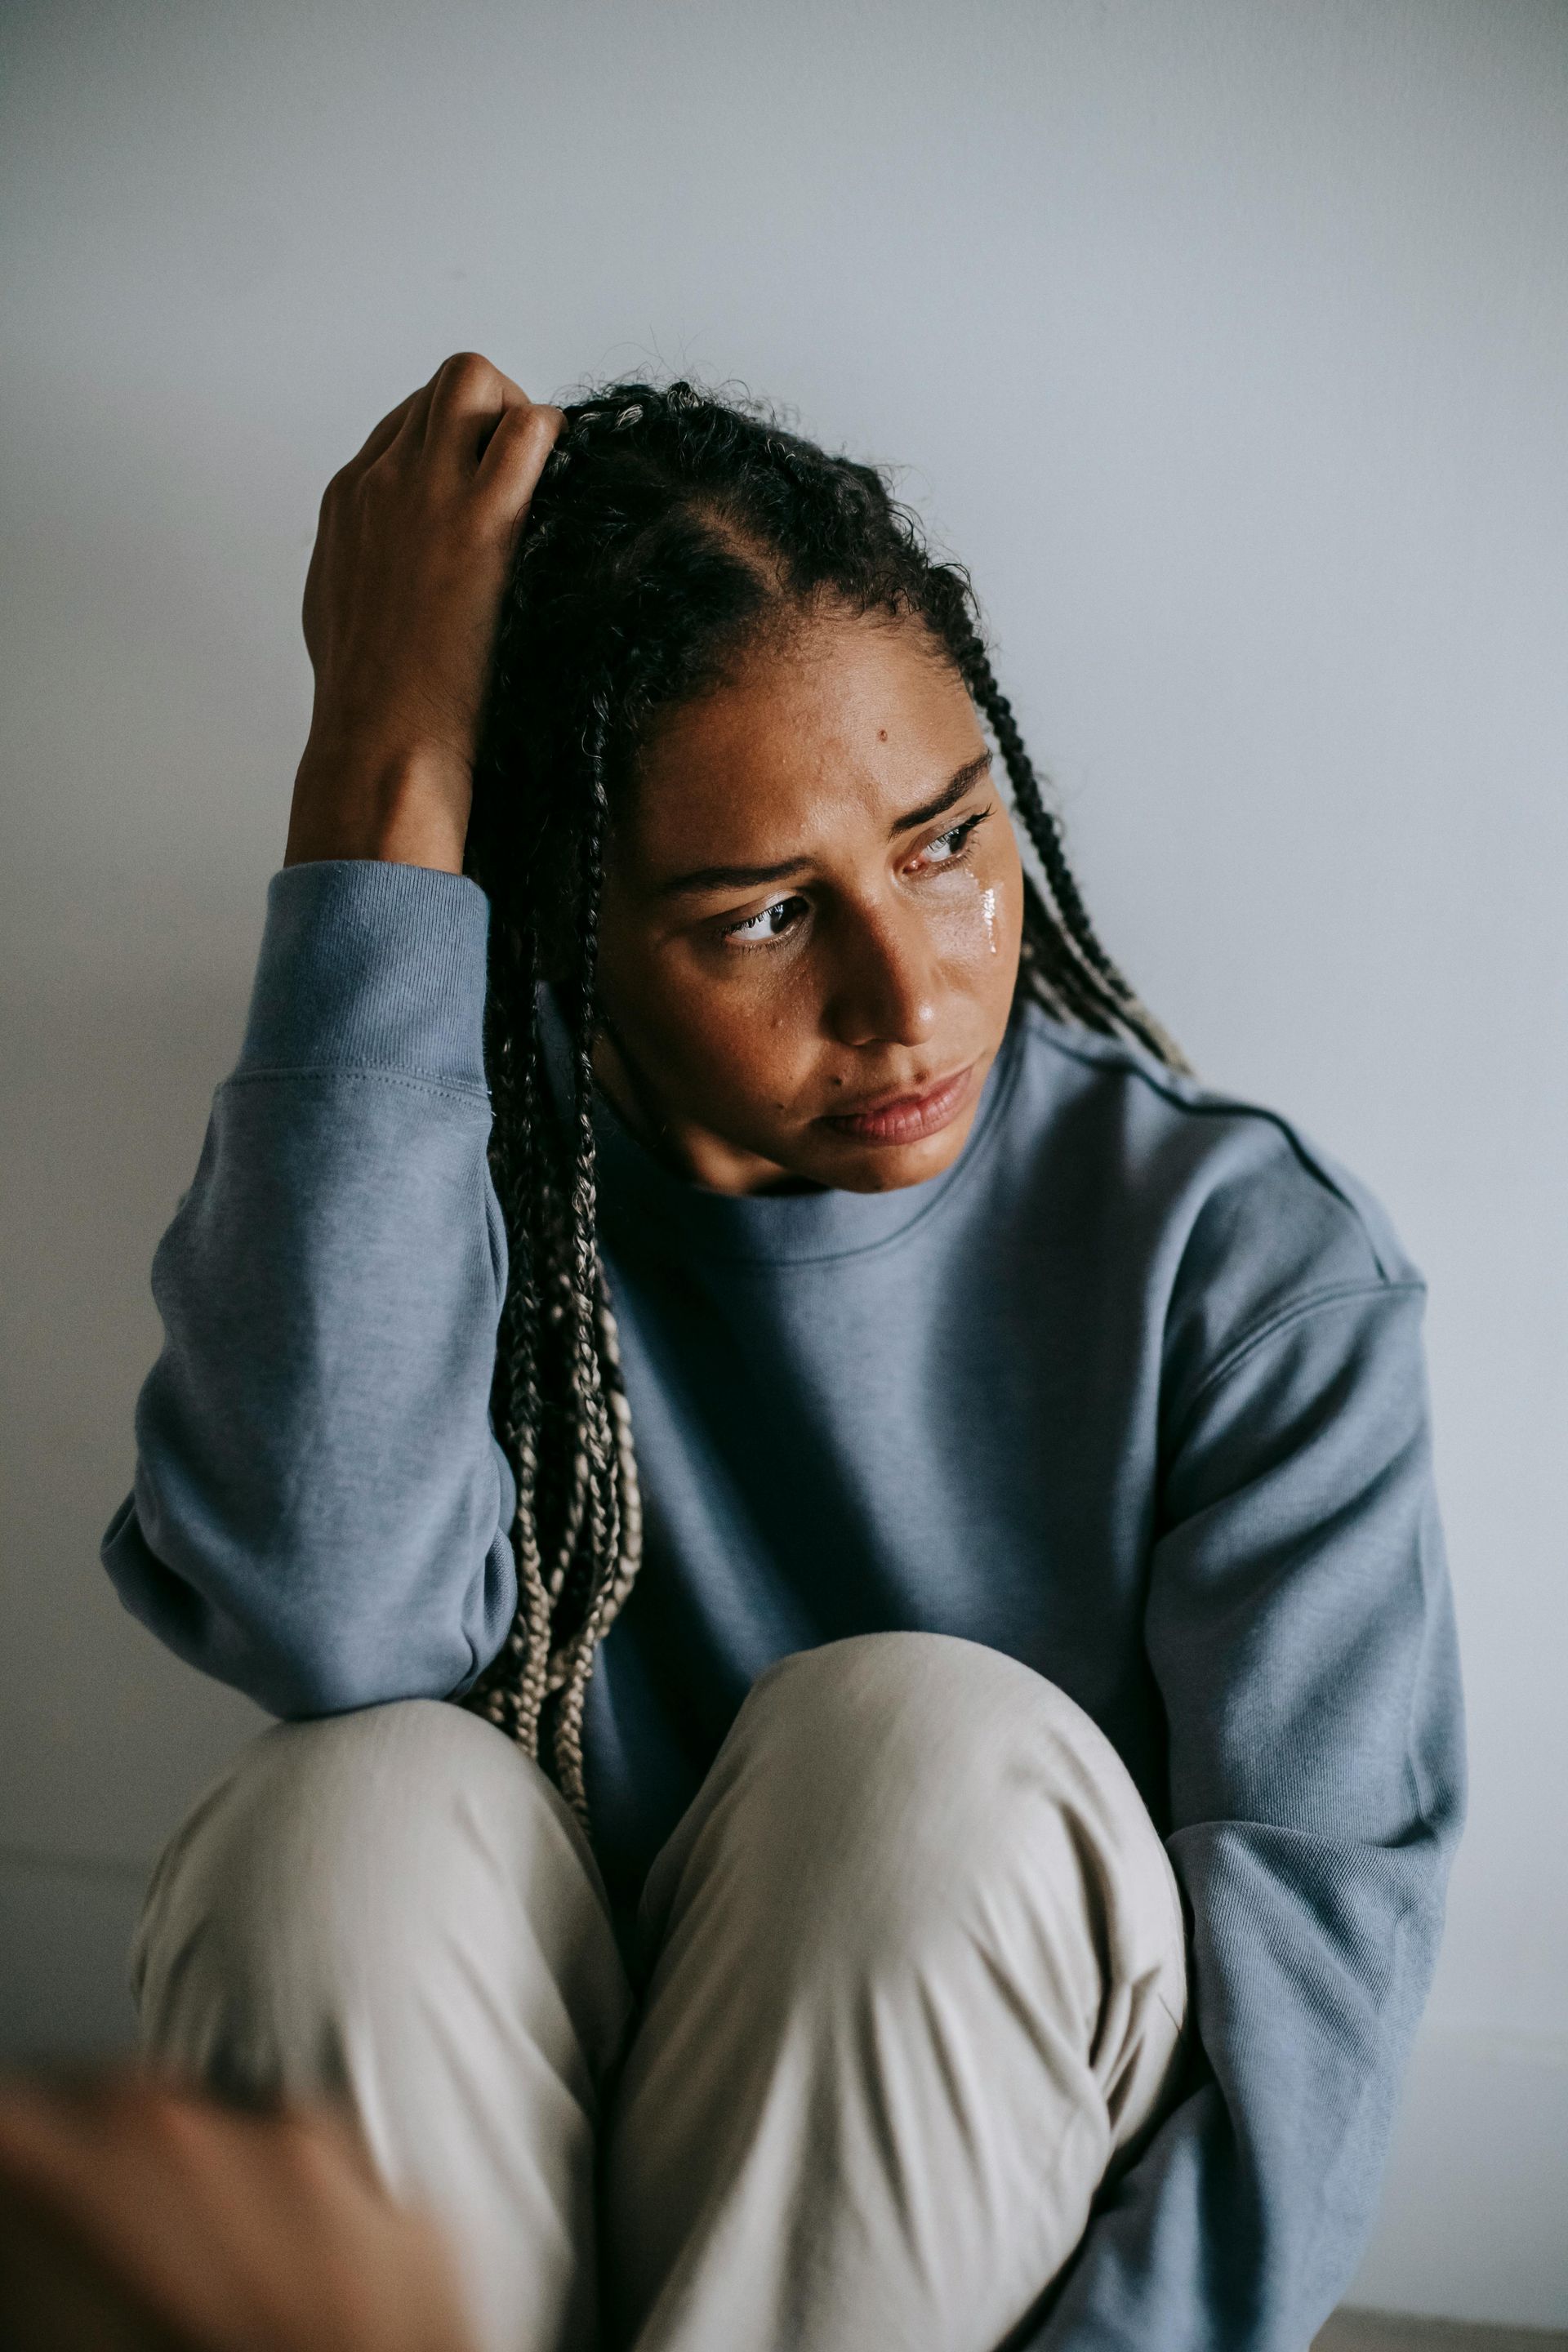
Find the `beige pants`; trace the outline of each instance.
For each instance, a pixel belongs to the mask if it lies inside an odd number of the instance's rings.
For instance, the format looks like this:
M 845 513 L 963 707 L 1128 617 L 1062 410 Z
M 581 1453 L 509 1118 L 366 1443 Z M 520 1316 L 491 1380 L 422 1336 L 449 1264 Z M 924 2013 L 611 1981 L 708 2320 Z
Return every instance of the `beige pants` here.
M 844 1641 L 783 1660 L 753 1686 L 704 1785 L 652 1870 L 641 1914 L 647 1981 L 634 1997 L 583 1833 L 544 1776 L 491 1727 L 455 1706 L 414 1700 L 263 1733 L 198 1805 L 158 1864 L 132 1959 L 146 2050 L 231 2092 L 324 2094 L 350 2101 L 391 2186 L 437 2207 L 457 2243 L 485 2352 L 576 2352 L 600 2343 L 664 2352 L 994 2352 L 1073 2252 L 1098 2187 L 1168 2098 L 1186 2002 L 1183 1923 L 1170 1864 L 1124 1766 L 1089 1718 L 1049 1682 L 994 1650 L 939 1635 L 892 1633 Z

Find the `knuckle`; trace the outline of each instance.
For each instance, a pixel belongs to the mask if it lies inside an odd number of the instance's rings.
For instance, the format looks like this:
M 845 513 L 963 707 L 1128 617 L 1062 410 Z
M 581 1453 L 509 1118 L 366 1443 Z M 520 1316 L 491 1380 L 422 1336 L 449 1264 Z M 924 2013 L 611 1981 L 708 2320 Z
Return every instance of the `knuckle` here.
M 451 354 L 443 363 L 438 373 L 443 382 L 458 388 L 479 383 L 498 373 L 492 364 L 480 354 L 472 351 L 462 351 Z

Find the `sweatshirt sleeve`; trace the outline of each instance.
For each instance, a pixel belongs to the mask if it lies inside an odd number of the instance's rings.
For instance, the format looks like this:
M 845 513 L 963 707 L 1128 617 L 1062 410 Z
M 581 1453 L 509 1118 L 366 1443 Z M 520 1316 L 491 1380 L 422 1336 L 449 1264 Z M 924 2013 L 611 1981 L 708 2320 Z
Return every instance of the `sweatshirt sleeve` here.
M 245 1043 L 235 1072 L 217 1090 L 195 1176 L 155 1255 L 152 1280 L 165 1341 L 138 1401 L 135 1485 L 105 1534 L 102 1559 L 125 1605 L 179 1655 L 284 1717 L 318 1716 L 408 1696 L 450 1696 L 469 1685 L 500 1648 L 514 1608 L 513 1479 L 490 1427 L 489 1402 L 506 1266 L 504 1233 L 486 1160 L 491 1114 L 481 1057 L 488 900 L 471 880 L 419 867 L 325 860 L 274 876 Z
M 1463 1810 L 1462 1711 L 1453 1618 L 1431 1476 L 1419 1281 L 1381 1280 L 1335 1286 L 1282 1307 L 1215 1364 L 1172 1425 L 1146 1618 L 1147 1649 L 1167 1712 L 1172 1857 L 1192 1927 L 1191 2017 L 1198 2032 L 1183 2096 L 1145 2151 L 1103 2201 L 1031 2347 L 1046 2352 L 1301 2352 L 1349 2284 L 1374 2210 L 1396 2092 L 1436 1955 L 1446 1878 Z

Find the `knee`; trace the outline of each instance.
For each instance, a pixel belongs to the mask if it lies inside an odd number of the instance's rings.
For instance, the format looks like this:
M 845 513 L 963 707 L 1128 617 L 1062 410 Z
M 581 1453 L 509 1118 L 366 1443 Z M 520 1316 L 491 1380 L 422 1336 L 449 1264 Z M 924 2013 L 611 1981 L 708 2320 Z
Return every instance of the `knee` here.
M 1136 1793 L 1116 1752 L 1084 1711 L 1057 1685 L 1008 1654 L 958 1637 L 900 1631 L 843 1640 L 781 1660 L 752 1687 L 736 1729 L 740 1737 L 805 1803 L 849 1805 L 926 1843 L 933 1832 L 943 1846 L 1006 1839 L 1021 1809 Z
M 542 1772 L 490 1726 L 459 1707 L 438 1701 L 402 1701 L 321 1720 L 276 1725 L 250 1743 L 195 1807 L 158 1861 L 132 1956 L 132 1979 L 144 2010 L 194 1967 L 237 1997 L 247 1986 L 352 1974 L 374 1952 L 411 1969 L 450 1921 L 494 1900 L 497 1876 L 541 1868 L 583 1846 L 582 1832 Z
M 1069 1696 L 1018 1660 L 983 1645 L 946 1635 L 905 1632 L 853 1637 L 782 1660 L 752 1687 L 722 1759 L 748 1813 L 748 1843 L 761 1834 L 774 1855 L 787 1854 L 791 1902 L 809 1907 L 814 1887 L 833 1915 L 833 1931 L 907 1946 L 1018 1895 L 1036 1916 L 1043 1904 L 1096 1916 L 1097 1933 L 1114 1941 L 1121 1923 L 1135 1919 L 1140 1945 L 1152 1929 L 1179 1951 L 1181 1910 L 1168 1858 L 1131 1778 L 1111 1744 Z

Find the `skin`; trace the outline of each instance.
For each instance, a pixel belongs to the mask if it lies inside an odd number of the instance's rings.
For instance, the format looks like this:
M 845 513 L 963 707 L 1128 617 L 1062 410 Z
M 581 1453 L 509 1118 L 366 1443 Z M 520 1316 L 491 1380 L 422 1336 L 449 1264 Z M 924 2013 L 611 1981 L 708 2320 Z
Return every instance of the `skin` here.
M 330 2117 L 296 2111 L 250 2117 L 142 2076 L 68 2087 L 36 2081 L 0 2085 L 0 2342 L 20 2352 L 471 2352 L 443 2247 L 432 2225 L 390 2203 L 342 2128 Z M 325 491 L 304 597 L 304 632 L 316 678 L 311 726 L 295 782 L 285 862 L 366 857 L 460 872 L 470 801 L 474 746 L 501 593 L 535 481 L 563 420 L 474 353 L 456 354 L 384 418 Z
M 1021 861 L 967 689 L 920 625 L 855 614 L 826 604 L 752 649 L 720 690 L 662 717 L 613 828 L 601 921 L 600 988 L 607 1025 L 595 1055 L 597 1077 L 648 1145 L 693 1181 L 730 1195 L 826 1187 L 874 1193 L 929 1181 L 959 1158 L 1011 1014 L 1024 915 Z M 289 2105 L 253 2116 L 145 2074 L 0 2084 L 0 2343 L 14 2352 L 472 2352 L 447 2251 L 432 2221 L 386 2196 L 360 2142 L 340 2116 Z M 500 597 L 539 472 L 564 420 L 474 353 L 458 353 L 384 418 L 324 495 L 303 610 L 317 694 L 296 782 L 284 864 L 351 857 L 462 872 L 476 740 Z M 874 1138 L 844 1123 L 855 1106 L 912 1098 L 951 1076 L 956 1091 L 941 1121 Z
M 460 872 L 470 801 L 474 748 L 499 610 L 514 544 L 544 460 L 565 420 L 558 408 L 530 403 L 518 386 L 476 353 L 457 353 L 381 421 L 354 457 L 332 478 L 323 497 L 305 592 L 302 626 L 316 680 L 310 730 L 295 783 L 284 864 L 340 857 L 373 858 Z
M 331 2116 L 287 2107 L 265 2116 L 242 2115 L 147 2076 L 121 2073 L 69 2084 L 24 2080 L 0 2084 L 0 2339 L 10 2352 L 474 2352 L 444 2243 L 429 2221 L 394 2203 L 375 2181 L 366 2157 L 346 2126 Z
M 728 1193 L 816 1186 L 878 1192 L 934 1177 L 961 1152 L 1012 1003 L 1022 918 L 1022 871 L 1007 816 L 987 772 L 976 770 L 953 804 L 910 826 L 986 749 L 966 688 L 919 624 L 857 616 L 827 604 L 759 646 L 721 691 L 663 716 L 611 837 L 601 929 L 601 995 L 609 1025 L 595 1054 L 598 1080 L 648 1145 L 690 1179 Z M 477 732 L 500 595 L 538 474 L 563 422 L 476 353 L 460 353 L 390 413 L 327 488 L 306 589 L 303 626 L 317 681 L 310 732 L 297 778 L 285 859 L 375 858 L 461 871 Z M 918 1092 L 960 1070 L 969 1074 L 953 1114 L 933 1132 L 875 1141 L 826 1123 L 869 1097 Z M 776 866 L 790 862 L 788 880 L 671 897 L 669 882 L 709 866 Z
M 829 610 L 804 623 L 784 645 L 754 654 L 721 692 L 668 714 L 645 754 L 630 803 L 613 835 L 603 908 L 600 991 L 611 1026 L 595 1059 L 600 1081 L 673 1166 L 717 1192 L 747 1192 L 813 1184 L 868 1192 L 901 1187 L 936 1175 L 961 1152 L 1010 1013 L 1022 920 L 1022 866 L 968 692 L 921 625 Z M 968 1072 L 954 1115 L 933 1133 L 871 1141 L 827 1123 L 868 1097 L 917 1095 L 954 1073 Z M 672 892 L 671 883 L 710 867 L 790 866 L 787 878 Z
M 934 1177 L 961 1153 L 1011 1007 L 1023 915 L 1020 860 L 967 689 L 919 624 L 855 615 L 827 604 L 772 633 L 719 692 L 662 716 L 611 832 L 601 928 L 599 1080 L 647 1145 L 690 1179 L 724 1193 L 818 1187 L 879 1192 Z M 33 2082 L 0 2087 L 0 2338 L 18 2352 L 461 2352 L 468 2342 L 441 2245 L 429 2223 L 390 2203 L 340 2125 L 300 2111 L 246 2116 L 143 2076 L 67 2088 Z M 460 873 L 471 799 L 474 752 L 501 594 L 541 468 L 564 421 L 477 354 L 457 353 L 384 418 L 326 489 L 304 599 L 304 633 L 316 679 L 311 724 L 296 780 L 284 863 L 373 858 Z M 963 1077 L 939 1125 L 877 1141 L 831 1123 L 869 1097 L 917 1093 L 958 1072 Z M 668 885 L 706 868 L 788 866 L 787 877 L 673 892 Z

